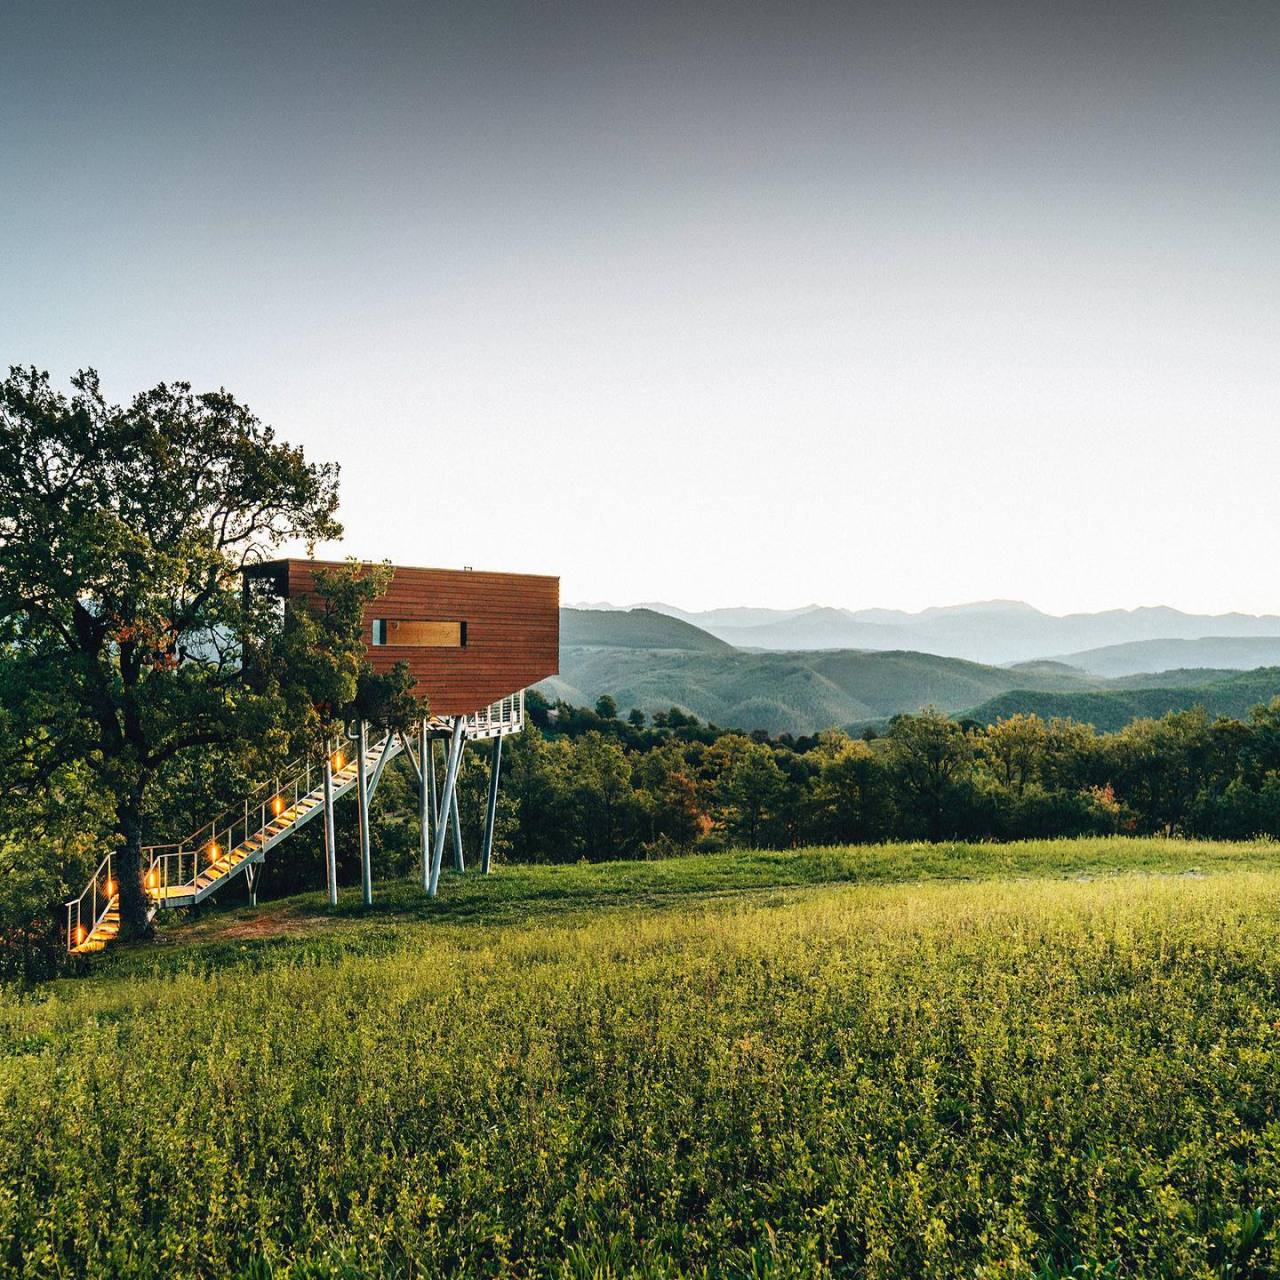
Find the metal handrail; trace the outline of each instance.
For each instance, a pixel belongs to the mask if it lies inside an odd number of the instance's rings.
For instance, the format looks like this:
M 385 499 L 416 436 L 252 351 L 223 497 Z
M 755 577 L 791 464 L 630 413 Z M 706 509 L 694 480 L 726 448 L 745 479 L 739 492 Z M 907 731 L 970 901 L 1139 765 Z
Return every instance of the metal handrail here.
M 264 833 L 283 821 L 282 830 L 300 815 L 296 812 L 303 801 L 322 795 L 322 771 L 316 770 L 314 787 L 311 766 L 308 759 L 304 767 L 298 768 L 290 778 L 282 783 L 277 780 L 256 789 L 237 809 L 229 809 L 176 845 L 154 846 L 145 851 L 151 855 L 146 886 L 150 894 L 157 899 L 193 892 L 201 875 L 219 868 L 231 870 L 231 854 L 254 839 L 263 844 Z M 371 757 L 384 750 L 392 735 L 387 735 L 366 754 Z M 340 768 L 349 768 L 353 761 L 344 761 Z
M 467 717 L 467 725 L 469 730 L 480 732 L 493 729 L 513 728 L 522 724 L 524 716 L 524 690 L 504 696 L 504 697 L 473 713 Z
M 300 761 L 288 762 L 268 781 L 261 784 L 247 795 L 239 806 L 231 806 L 209 822 L 198 828 L 181 842 L 185 846 L 206 843 L 205 836 L 208 832 L 210 839 L 220 828 L 232 826 L 236 820 L 234 816 L 239 808 L 243 816 L 256 807 L 265 806 L 269 797 L 279 793 L 285 787 L 296 786 L 299 777 L 305 780 L 307 793 L 311 790 L 310 783 L 312 768 L 311 756 L 307 755 Z M 288 775 L 285 782 L 281 782 L 282 775 Z
M 83 891 L 78 897 L 67 902 L 67 938 L 69 949 L 78 946 L 89 938 L 108 912 L 118 889 L 114 876 L 114 850 L 106 854 Z M 85 925 L 87 903 L 89 924 Z

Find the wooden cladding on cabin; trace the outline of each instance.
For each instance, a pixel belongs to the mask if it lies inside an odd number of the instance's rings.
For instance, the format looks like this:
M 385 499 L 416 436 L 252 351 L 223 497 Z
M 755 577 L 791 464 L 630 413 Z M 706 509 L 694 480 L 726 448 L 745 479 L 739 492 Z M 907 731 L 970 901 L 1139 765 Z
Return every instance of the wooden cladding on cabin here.
M 403 660 L 418 682 L 415 691 L 427 695 L 431 712 L 442 715 L 468 714 L 558 672 L 559 630 L 559 579 L 550 576 L 396 567 L 388 591 L 369 606 L 364 619 L 364 638 L 374 670 L 387 671 Z M 290 560 L 255 566 L 248 571 L 252 576 L 271 578 L 282 595 L 294 600 L 316 599 L 315 571 L 342 568 L 339 562 Z M 385 622 L 385 643 L 375 643 L 374 622 Z M 437 639 L 409 640 L 402 636 L 435 635 Z M 414 630 L 453 627 L 452 632 Z

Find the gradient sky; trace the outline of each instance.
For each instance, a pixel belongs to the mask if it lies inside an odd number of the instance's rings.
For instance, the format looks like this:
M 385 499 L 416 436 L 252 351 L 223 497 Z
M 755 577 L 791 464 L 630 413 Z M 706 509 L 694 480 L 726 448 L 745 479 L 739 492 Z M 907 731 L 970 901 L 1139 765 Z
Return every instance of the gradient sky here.
M 312 456 L 341 462 L 346 540 L 331 552 L 416 563 L 561 573 L 564 599 L 916 607 L 993 596 L 1023 598 L 1055 612 L 1162 602 L 1194 610 L 1280 611 L 1280 4 L 1253 3 L 763 5 L 149 3 L 10 0 L 0 13 L 0 359 L 68 373 L 92 364 L 115 399 L 166 378 L 229 388 Z

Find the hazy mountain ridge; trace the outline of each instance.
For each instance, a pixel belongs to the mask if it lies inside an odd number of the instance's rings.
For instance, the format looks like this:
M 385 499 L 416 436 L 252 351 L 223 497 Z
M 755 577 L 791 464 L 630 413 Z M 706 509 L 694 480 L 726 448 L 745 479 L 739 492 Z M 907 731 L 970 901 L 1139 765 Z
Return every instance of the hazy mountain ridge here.
M 774 650 L 832 648 L 906 649 L 994 664 L 1018 662 L 1073 653 L 1143 640 L 1280 637 L 1280 616 L 1231 613 L 1217 615 L 1191 614 L 1163 606 L 1053 616 L 1021 601 L 994 600 L 925 609 L 915 613 L 877 608 L 852 611 L 819 605 L 797 610 L 725 609 L 697 612 L 655 602 L 647 607 L 691 623 L 738 647 Z

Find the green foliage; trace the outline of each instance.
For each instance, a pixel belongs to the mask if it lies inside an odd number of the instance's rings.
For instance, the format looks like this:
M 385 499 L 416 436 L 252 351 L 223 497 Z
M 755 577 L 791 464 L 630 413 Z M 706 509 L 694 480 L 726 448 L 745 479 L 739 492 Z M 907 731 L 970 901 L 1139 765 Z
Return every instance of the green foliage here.
M 1274 1086 L 1280 1001 L 1279 875 L 1273 847 L 1116 840 L 989 846 L 928 845 L 725 855 L 600 867 L 514 868 L 496 877 L 454 877 L 435 905 L 405 885 L 371 918 L 347 898 L 332 919 L 306 901 L 278 906 L 281 937 L 254 942 L 234 915 L 183 931 L 190 945 L 124 949 L 97 978 L 0 996 L 0 1267 L 12 1275 L 147 1276 L 565 1275 L 957 1277 L 1273 1276 L 1279 1268 L 1280 1106 Z M 817 880 L 903 878 L 929 869 L 950 880 L 976 873 L 984 883 L 820 886 Z M 1087 883 L 1061 878 L 1084 871 L 1197 867 L 1207 878 L 1120 875 Z
M 310 464 L 224 391 L 195 395 L 186 384 L 159 385 L 122 407 L 107 405 L 92 370 L 75 376 L 70 397 L 54 390 L 46 374 L 14 367 L 0 386 L 0 698 L 3 715 L 0 760 L 9 792 L 37 796 L 71 765 L 90 769 L 115 807 L 124 931 L 147 928 L 139 851 L 153 790 L 194 751 L 228 749 L 238 756 L 263 758 L 286 749 L 312 700 L 291 664 L 271 665 L 272 633 L 280 630 L 279 616 L 262 597 L 240 591 L 239 570 L 266 548 L 292 538 L 308 541 L 336 535 L 336 468 Z
M 918 716 L 903 715 L 893 718 L 887 738 L 889 766 L 902 793 L 901 807 L 923 825 L 925 834 L 934 839 L 957 832 L 962 825 L 960 816 L 965 800 L 964 792 L 973 751 L 972 741 L 963 728 L 931 706 Z
M 3 809 L 9 824 L 0 834 L 0 978 L 28 982 L 50 976 L 65 960 L 63 903 L 78 892 L 101 859 L 101 843 L 115 818 L 108 800 L 96 786 L 88 768 L 70 764 L 58 770 L 47 788 L 34 795 L 8 795 Z
M 885 734 L 857 741 L 837 730 L 802 739 L 726 733 L 673 709 L 655 715 L 649 729 L 560 704 L 532 710 L 547 736 L 531 729 L 511 747 L 516 776 L 513 856 L 518 860 L 635 857 L 736 843 L 767 847 L 907 837 L 1008 839 L 1136 832 L 1240 838 L 1280 834 L 1280 701 L 1253 708 L 1247 720 L 1211 720 L 1199 709 L 1132 723 L 1119 733 L 1104 736 L 1077 722 L 1019 714 L 992 724 L 958 723 L 935 709 L 894 718 Z M 588 815 L 604 809 L 611 815 L 607 827 Z
M 719 739 L 709 754 L 712 765 L 718 776 L 716 787 L 717 812 L 720 823 L 732 841 L 753 849 L 763 843 L 766 831 L 782 804 L 786 786 L 786 777 L 778 766 L 769 747 L 740 735 L 729 734 Z

